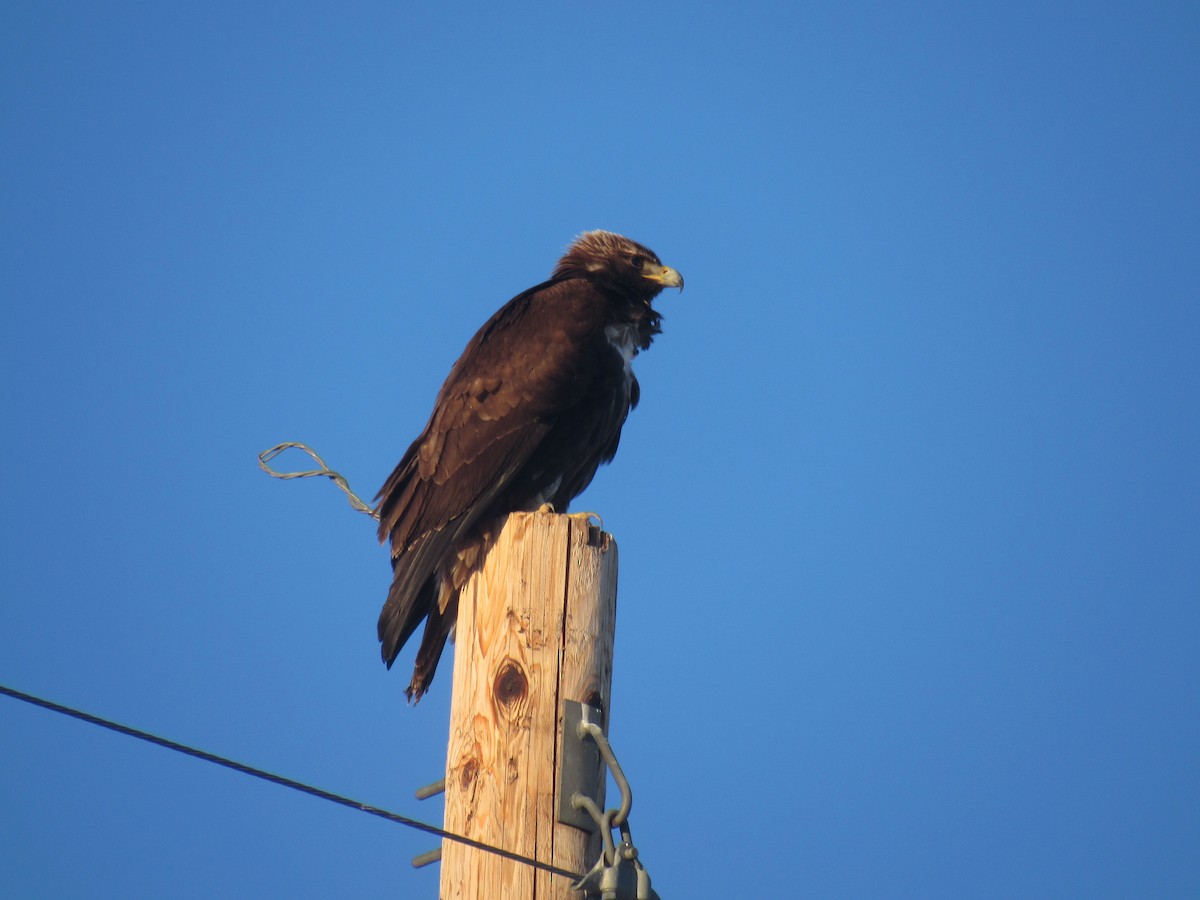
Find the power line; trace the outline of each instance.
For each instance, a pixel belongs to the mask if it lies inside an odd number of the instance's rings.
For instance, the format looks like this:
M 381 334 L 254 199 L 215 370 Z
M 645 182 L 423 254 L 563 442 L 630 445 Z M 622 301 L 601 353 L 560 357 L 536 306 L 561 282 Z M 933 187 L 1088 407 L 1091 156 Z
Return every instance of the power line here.
M 0 685 L 0 694 L 134 738 L 285 787 L 436 836 L 456 842 L 577 881 L 582 878 L 580 874 L 477 841 L 369 804 L 364 803 L 186 745 L 69 707 Z

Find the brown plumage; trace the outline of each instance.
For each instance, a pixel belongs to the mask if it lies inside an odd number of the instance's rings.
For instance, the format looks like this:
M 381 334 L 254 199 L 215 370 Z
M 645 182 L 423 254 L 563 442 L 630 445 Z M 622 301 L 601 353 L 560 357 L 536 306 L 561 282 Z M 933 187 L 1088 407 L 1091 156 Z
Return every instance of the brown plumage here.
M 431 418 L 378 493 L 379 539 L 391 545 L 393 582 L 377 624 L 382 656 L 389 668 L 423 619 L 426 623 L 407 696 L 414 703 L 426 692 L 456 620 L 459 590 L 480 561 L 497 519 L 512 511 L 533 511 L 548 503 L 559 513 L 590 483 L 599 465 L 613 459 L 628 411 L 637 404 L 639 388 L 629 362 L 659 334 L 661 316 L 650 303 L 665 286 L 683 288 L 683 278 L 644 246 L 614 233 L 595 231 L 582 234 L 559 261 L 550 279 L 510 299 L 471 339 L 439 391 Z

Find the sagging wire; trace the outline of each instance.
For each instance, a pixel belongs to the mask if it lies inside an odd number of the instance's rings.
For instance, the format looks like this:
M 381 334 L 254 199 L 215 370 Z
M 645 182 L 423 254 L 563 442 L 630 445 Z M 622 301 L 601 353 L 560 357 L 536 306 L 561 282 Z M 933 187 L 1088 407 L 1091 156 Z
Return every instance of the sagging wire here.
M 17 700 L 134 738 L 285 787 L 442 838 L 460 843 L 556 875 L 576 881 L 582 877 L 579 873 L 573 872 L 450 832 L 433 825 L 315 787 L 202 750 L 4 686 L 0 684 L 0 693 Z

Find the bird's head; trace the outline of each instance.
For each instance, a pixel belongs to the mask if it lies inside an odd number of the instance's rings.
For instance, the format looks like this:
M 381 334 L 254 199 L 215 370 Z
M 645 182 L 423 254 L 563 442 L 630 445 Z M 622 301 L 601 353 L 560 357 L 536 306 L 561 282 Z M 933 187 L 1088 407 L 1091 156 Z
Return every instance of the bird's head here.
M 571 244 L 555 268 L 554 277 L 583 277 L 633 296 L 649 301 L 665 287 L 676 287 L 682 290 L 685 283 L 677 270 L 663 265 L 656 254 L 648 248 L 623 236 L 608 231 L 596 230 L 583 233 Z

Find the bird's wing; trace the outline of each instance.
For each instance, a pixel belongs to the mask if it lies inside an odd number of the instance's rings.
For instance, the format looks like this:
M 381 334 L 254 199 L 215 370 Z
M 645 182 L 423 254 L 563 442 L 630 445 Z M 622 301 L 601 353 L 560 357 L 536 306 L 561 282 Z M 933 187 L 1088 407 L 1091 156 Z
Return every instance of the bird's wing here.
M 474 336 L 454 366 L 439 393 L 431 417 L 377 495 L 381 542 L 390 537 L 393 556 L 405 552 L 422 534 L 446 527 L 505 482 L 529 459 L 556 414 L 571 404 L 571 388 L 587 377 L 576 361 L 582 332 L 571 297 L 589 286 L 577 280 L 548 282 L 526 291 L 501 308 Z
M 580 350 L 594 324 L 587 310 L 596 306 L 588 282 L 575 279 L 546 282 L 519 295 L 497 312 L 471 340 L 440 390 L 431 419 L 379 492 L 380 541 L 390 540 L 395 577 L 378 625 L 384 659 L 390 661 L 418 623 L 424 611 L 414 609 L 420 591 L 459 538 L 478 521 L 531 460 L 559 414 L 569 408 L 590 376 Z

